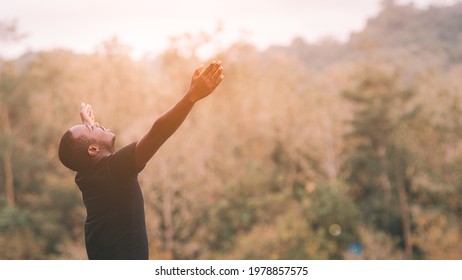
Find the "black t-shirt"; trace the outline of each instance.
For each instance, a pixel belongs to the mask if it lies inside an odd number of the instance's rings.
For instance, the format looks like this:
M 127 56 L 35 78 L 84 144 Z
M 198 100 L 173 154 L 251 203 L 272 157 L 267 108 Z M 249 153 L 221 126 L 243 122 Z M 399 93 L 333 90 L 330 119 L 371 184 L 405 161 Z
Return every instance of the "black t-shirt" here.
M 82 193 L 83 200 L 87 211 L 87 217 L 85 225 L 85 243 L 89 259 L 148 259 L 148 243 L 146 231 L 143 196 L 138 181 L 138 173 L 142 170 L 137 170 L 135 162 L 136 142 L 126 146 L 110 156 L 103 159 L 91 170 L 77 173 L 75 180 Z

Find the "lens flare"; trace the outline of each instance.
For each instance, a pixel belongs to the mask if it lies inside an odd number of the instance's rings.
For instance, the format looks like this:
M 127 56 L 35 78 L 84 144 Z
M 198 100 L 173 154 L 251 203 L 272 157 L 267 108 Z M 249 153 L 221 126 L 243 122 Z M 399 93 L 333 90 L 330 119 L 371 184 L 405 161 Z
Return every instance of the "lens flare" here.
M 329 228 L 329 233 L 333 236 L 338 236 L 340 235 L 342 230 L 340 225 L 336 224 L 332 224 Z
M 357 242 L 354 242 L 349 245 L 348 250 L 350 253 L 356 256 L 362 256 L 363 252 L 363 247 L 361 243 Z

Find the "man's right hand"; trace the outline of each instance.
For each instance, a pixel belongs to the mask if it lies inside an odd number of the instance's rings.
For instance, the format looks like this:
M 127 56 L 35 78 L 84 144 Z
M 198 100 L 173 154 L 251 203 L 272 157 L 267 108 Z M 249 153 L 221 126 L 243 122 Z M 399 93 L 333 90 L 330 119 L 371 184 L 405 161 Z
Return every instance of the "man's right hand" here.
M 193 107 L 195 102 L 211 94 L 223 79 L 222 73 L 223 69 L 221 61 L 213 61 L 204 71 L 202 66 L 196 70 L 192 78 L 190 88 L 182 98 L 174 105 L 155 120 L 151 128 L 136 144 L 135 159 L 138 170 L 142 170 L 145 165 L 163 144 L 179 127 L 183 122 Z
M 190 87 L 186 95 L 187 98 L 194 103 L 203 98 L 211 94 L 219 84 L 220 84 L 224 77 L 222 74 L 223 68 L 221 61 L 214 61 L 203 71 L 204 66 L 199 67 L 194 73 L 192 78 Z

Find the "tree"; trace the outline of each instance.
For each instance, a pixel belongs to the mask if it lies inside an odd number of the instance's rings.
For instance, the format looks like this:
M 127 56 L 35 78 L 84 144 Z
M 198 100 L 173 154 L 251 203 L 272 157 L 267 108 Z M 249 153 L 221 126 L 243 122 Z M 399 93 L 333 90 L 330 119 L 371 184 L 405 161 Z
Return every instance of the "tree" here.
M 10 110 L 13 105 L 24 97 L 18 92 L 19 84 L 19 79 L 15 63 L 10 61 L 4 60 L 0 51 L 0 110 L 1 114 L 0 119 L 0 126 L 1 130 L 0 135 L 0 142 L 3 147 L 1 147 L 3 151 L 2 156 L 3 173 L 6 197 L 7 205 L 10 208 L 14 208 L 16 204 L 15 199 L 14 183 L 13 164 L 14 139 L 14 133 L 12 123 L 12 116 L 14 113 Z M 16 21 L 6 22 L 0 22 L 0 45 L 6 45 L 9 43 L 14 43 L 22 39 L 24 35 L 18 32 Z
M 394 235 L 401 235 L 405 254 L 404 258 L 413 258 L 413 248 L 412 225 L 409 203 L 409 191 L 412 186 L 412 180 L 416 159 L 408 146 L 412 144 L 406 136 L 409 132 L 409 124 L 419 115 L 419 107 L 412 101 L 416 93 L 413 88 L 401 85 L 399 72 L 382 69 L 376 66 L 366 65 L 358 75 L 356 86 L 345 92 L 344 96 L 356 106 L 351 123 L 351 131 L 346 137 L 356 142 L 353 152 L 349 160 L 350 174 L 348 181 L 352 186 L 351 193 L 356 201 L 360 205 L 366 220 L 382 230 L 390 231 Z

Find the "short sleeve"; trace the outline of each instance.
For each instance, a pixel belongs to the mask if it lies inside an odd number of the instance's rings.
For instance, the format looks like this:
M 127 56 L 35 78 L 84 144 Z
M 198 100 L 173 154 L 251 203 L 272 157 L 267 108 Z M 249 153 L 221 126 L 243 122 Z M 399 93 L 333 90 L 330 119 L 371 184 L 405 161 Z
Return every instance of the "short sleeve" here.
M 110 156 L 108 164 L 111 173 L 114 178 L 120 180 L 128 180 L 136 176 L 141 170 L 137 170 L 135 157 L 136 141 L 119 150 Z

